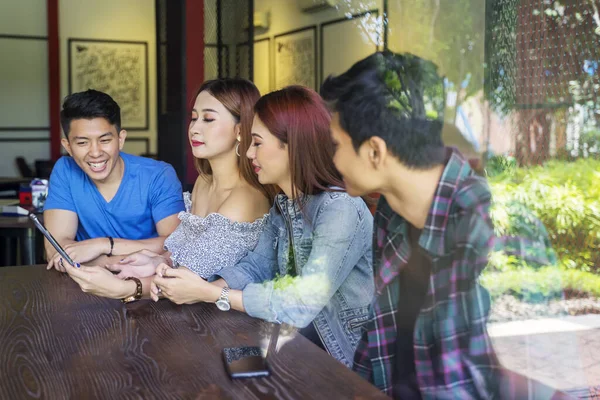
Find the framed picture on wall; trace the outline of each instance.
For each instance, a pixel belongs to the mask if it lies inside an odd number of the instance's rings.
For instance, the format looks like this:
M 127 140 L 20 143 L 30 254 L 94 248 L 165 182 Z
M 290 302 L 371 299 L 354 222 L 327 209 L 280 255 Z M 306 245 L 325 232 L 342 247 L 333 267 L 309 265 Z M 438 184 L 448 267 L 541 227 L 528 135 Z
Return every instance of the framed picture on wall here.
M 378 10 L 375 9 L 361 13 L 323 23 L 320 27 L 320 75 L 321 83 L 330 75 L 338 75 L 346 71 L 356 62 L 378 51 L 383 45 L 382 41 L 383 35 L 383 23 Z M 343 42 L 338 38 L 344 38 Z
M 149 124 L 148 61 L 148 42 L 122 41 L 86 39 L 68 39 L 68 59 L 69 93 L 73 93 L 93 89 L 108 93 L 120 105 L 122 124 L 123 128 L 131 131 L 140 130 L 148 130 Z
M 277 89 L 290 85 L 303 85 L 317 90 L 316 26 L 314 25 L 309 27 L 299 29 L 274 36 L 274 88 Z

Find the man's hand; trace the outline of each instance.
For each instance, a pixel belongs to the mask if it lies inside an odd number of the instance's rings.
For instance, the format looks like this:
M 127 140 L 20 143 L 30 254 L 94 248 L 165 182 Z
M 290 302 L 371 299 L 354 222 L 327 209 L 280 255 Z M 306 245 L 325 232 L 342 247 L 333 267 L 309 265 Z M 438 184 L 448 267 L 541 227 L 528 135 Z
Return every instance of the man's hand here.
M 140 278 L 149 277 L 154 275 L 157 267 L 162 263 L 166 263 L 169 261 L 167 258 L 157 254 L 148 250 L 143 250 L 132 254 L 131 254 L 122 259 L 119 263 L 106 265 L 107 269 L 114 272 L 118 272 L 117 278 L 135 277 Z
M 65 251 L 74 262 L 81 264 L 95 259 L 102 255 L 110 253 L 110 242 L 108 238 L 96 238 L 70 244 L 64 247 Z M 57 252 L 48 263 L 47 268 L 48 269 L 54 268 L 61 272 L 66 272 L 65 268 L 60 264 L 61 255 Z M 62 264 L 68 264 L 65 260 Z

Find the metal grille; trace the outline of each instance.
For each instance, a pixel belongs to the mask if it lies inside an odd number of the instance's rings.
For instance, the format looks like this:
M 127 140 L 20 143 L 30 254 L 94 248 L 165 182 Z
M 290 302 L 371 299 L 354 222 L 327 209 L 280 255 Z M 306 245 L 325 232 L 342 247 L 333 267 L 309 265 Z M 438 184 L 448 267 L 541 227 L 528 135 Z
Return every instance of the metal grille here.
M 204 0 L 204 38 L 205 44 L 217 44 L 217 0 Z
M 499 0 L 497 1 L 489 1 L 487 7 L 487 21 L 486 50 L 488 74 L 486 89 L 492 107 L 498 112 L 505 115 L 509 113 L 513 107 L 515 102 L 516 51 L 515 35 L 517 19 L 517 0 Z
M 597 163 L 590 158 L 600 159 L 600 109 L 598 104 L 600 49 L 600 0 L 489 0 L 487 4 L 486 19 L 486 52 L 487 72 L 486 95 L 492 110 L 503 117 L 502 135 L 513 139 L 512 151 L 518 166 L 543 166 L 534 168 L 520 168 L 517 173 L 512 160 L 499 157 L 489 160 L 486 170 L 492 171 L 499 166 L 510 178 L 504 181 L 492 181 L 493 194 L 499 211 L 494 220 L 496 227 L 506 228 L 509 236 L 531 235 L 533 219 L 520 214 L 514 205 L 523 206 L 542 222 L 548 232 L 548 247 L 552 246 L 561 265 L 571 269 L 598 273 L 600 269 L 600 258 L 595 250 L 598 246 L 597 225 L 598 189 L 593 183 L 593 171 Z M 564 283 L 563 296 L 567 297 L 579 292 L 591 295 L 578 284 Z M 523 246 L 524 259 L 535 249 L 533 245 Z M 528 231 L 518 232 L 514 227 L 521 223 Z M 549 281 L 537 282 L 546 285 Z
M 226 77 L 237 76 L 252 79 L 252 63 L 249 43 L 252 36 L 252 0 L 205 0 L 205 79 L 211 79 L 219 77 Z
M 544 0 L 497 0 L 488 3 L 488 83 L 486 88 L 492 107 L 503 115 L 511 117 L 517 162 L 522 165 L 540 164 L 552 157 L 597 157 L 600 153 L 598 134 L 600 115 L 598 104 L 598 93 L 600 82 L 598 73 L 600 28 L 596 21 L 600 0 L 575 0 L 564 3 Z

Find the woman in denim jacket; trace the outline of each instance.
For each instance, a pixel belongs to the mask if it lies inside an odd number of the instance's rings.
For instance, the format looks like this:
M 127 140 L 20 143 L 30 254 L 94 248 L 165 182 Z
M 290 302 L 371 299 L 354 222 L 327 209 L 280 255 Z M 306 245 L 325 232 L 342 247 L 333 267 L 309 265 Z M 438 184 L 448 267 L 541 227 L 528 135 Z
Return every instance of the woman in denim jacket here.
M 252 161 L 261 184 L 275 184 L 282 190 L 270 211 L 268 221 L 255 249 L 251 251 L 236 265 L 222 269 L 211 284 L 183 268 L 173 269 L 164 264 L 158 267 L 153 289 L 156 301 L 159 291 L 176 303 L 215 302 L 222 309 L 234 308 L 254 317 L 277 323 L 285 323 L 301 328 L 300 332 L 347 366 L 351 366 L 354 354 L 374 291 L 371 249 L 373 219 L 364 201 L 347 195 L 342 188 L 342 181 L 332 162 L 334 147 L 329 131 L 330 115 L 318 93 L 303 87 L 293 86 L 263 96 L 256 105 L 252 130 L 253 142 L 247 154 Z

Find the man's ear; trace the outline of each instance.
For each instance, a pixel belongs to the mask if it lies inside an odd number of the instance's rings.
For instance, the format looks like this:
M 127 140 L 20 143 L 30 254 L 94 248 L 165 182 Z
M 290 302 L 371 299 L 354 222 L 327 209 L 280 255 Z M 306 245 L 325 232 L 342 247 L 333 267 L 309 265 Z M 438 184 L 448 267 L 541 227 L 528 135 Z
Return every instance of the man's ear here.
M 119 147 L 119 149 L 122 150 L 127 136 L 127 131 L 123 129 L 118 133 Z
M 384 140 L 377 136 L 373 136 L 366 141 L 361 145 L 362 151 L 368 162 L 374 170 L 378 170 L 383 168 L 387 159 L 388 155 L 388 151 L 387 146 Z
M 63 137 L 61 140 L 61 144 L 62 146 L 69 155 L 72 156 L 72 153 L 69 141 L 67 138 Z

